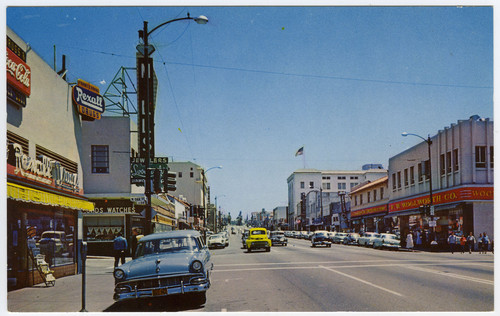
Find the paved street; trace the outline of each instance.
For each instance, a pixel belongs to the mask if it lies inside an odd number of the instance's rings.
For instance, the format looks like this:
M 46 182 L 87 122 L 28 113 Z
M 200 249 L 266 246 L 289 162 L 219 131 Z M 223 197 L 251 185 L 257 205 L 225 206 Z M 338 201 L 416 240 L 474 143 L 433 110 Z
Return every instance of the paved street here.
M 91 312 L 107 311 L 112 312 L 137 311 L 153 312 L 170 311 L 206 311 L 210 312 L 273 311 L 492 311 L 494 298 L 493 273 L 493 255 L 466 254 L 390 251 L 333 244 L 331 248 L 311 248 L 308 240 L 289 239 L 289 245 L 285 247 L 273 247 L 270 253 L 262 252 L 248 253 L 241 248 L 240 235 L 231 235 L 229 248 L 212 250 L 215 267 L 212 276 L 212 286 L 207 295 L 207 302 L 204 306 L 192 309 L 187 302 L 181 302 L 176 298 L 135 303 L 114 303 L 112 299 L 113 289 L 113 261 L 109 259 L 88 259 L 87 296 L 86 309 Z M 52 312 L 59 311 L 78 312 L 81 307 L 81 275 L 58 279 L 54 288 L 37 287 L 8 292 L 9 311 L 31 312 L 38 311 Z

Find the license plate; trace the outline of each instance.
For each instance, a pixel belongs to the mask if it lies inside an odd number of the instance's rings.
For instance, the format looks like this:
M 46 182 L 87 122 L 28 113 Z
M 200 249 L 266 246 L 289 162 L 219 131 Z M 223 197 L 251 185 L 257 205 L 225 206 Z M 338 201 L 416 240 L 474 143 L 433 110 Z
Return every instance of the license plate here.
M 166 295 L 168 294 L 168 290 L 167 288 L 164 288 L 160 289 L 153 289 L 152 291 L 152 295 L 155 296 L 161 296 Z

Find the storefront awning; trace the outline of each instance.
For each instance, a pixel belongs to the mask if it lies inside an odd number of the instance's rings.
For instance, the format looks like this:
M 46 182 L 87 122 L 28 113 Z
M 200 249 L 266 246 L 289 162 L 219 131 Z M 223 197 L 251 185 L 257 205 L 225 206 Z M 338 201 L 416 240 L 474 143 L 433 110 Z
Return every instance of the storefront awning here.
M 11 183 L 7 183 L 7 197 L 13 200 L 25 202 L 50 206 L 57 206 L 70 209 L 94 211 L 94 203 L 81 199 L 79 199 L 42 191 Z

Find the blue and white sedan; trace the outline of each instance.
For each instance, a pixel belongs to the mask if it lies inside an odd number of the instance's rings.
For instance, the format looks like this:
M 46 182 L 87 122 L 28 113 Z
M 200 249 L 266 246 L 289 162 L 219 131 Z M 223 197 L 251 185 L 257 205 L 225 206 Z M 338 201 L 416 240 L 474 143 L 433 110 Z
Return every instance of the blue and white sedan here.
M 196 305 L 203 305 L 206 301 L 206 292 L 210 286 L 210 271 L 214 268 L 210 257 L 210 253 L 199 232 L 192 230 L 181 230 L 148 235 L 140 239 L 137 248 L 135 259 L 115 268 L 114 273 L 115 283 L 114 300 L 119 301 L 131 299 L 159 297 L 168 295 L 183 294 L 191 296 L 190 301 Z

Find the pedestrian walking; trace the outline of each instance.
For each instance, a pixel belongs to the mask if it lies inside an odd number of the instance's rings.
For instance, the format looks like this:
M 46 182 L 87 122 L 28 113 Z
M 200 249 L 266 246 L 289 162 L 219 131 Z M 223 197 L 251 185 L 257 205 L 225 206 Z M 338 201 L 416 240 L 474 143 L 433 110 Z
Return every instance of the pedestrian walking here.
M 115 260 L 114 267 L 117 267 L 120 260 L 121 258 L 121 264 L 125 264 L 125 257 L 128 245 L 127 246 L 127 242 L 125 238 L 123 238 L 121 233 L 118 233 L 115 238 L 113 243 L 114 255 Z
M 483 249 L 485 254 L 487 253 L 489 244 L 489 239 L 485 231 L 483 234 Z
M 462 236 L 460 238 L 461 253 L 463 254 L 465 251 L 465 246 L 467 241 L 466 237 L 462 234 Z
M 472 232 L 471 231 L 467 239 L 468 246 L 469 252 L 470 255 L 474 249 L 475 244 L 476 240 Z
M 419 231 L 417 231 L 416 236 L 416 248 L 419 249 L 421 248 L 422 244 L 421 232 Z
M 452 254 L 454 253 L 456 242 L 457 244 L 457 239 L 453 231 L 451 231 L 451 233 L 448 238 L 448 241 Z
M 480 234 L 477 241 L 478 246 L 478 250 L 479 254 L 481 254 L 483 250 L 483 241 L 482 234 Z
M 407 235 L 406 240 L 406 248 L 411 249 L 413 249 L 414 246 L 412 233 L 410 231 Z

